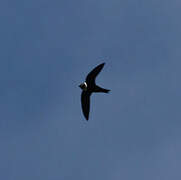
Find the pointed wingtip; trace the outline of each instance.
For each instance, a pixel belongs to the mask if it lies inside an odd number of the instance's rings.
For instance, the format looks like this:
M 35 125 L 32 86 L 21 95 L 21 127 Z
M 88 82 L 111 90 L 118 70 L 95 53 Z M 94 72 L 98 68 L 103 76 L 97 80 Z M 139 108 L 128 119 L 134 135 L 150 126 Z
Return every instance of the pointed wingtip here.
M 105 65 L 107 63 L 103 62 L 98 65 Z
M 84 117 L 88 122 L 89 118 L 89 115 L 85 114 L 84 113 Z
M 98 65 L 99 66 L 105 67 L 103 66 L 107 63 L 104 62 Z

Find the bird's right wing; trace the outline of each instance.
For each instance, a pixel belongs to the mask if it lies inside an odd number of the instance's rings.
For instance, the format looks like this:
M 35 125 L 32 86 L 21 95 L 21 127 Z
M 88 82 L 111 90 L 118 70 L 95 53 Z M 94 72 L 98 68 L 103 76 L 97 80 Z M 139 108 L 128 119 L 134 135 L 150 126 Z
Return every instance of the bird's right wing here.
M 81 97 L 81 101 L 82 109 L 84 115 L 86 119 L 87 121 L 89 117 L 90 105 L 90 97 L 91 93 L 86 91 L 82 91 Z
M 96 67 L 87 75 L 86 80 L 87 83 L 94 83 L 95 81 L 96 76 L 99 74 L 103 67 L 105 63 L 103 63 L 101 64 Z

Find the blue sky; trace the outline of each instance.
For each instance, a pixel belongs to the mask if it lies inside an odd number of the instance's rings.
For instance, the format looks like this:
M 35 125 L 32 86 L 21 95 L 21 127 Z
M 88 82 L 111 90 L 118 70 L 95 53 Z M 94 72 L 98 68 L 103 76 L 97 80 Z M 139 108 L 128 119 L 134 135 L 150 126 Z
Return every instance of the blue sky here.
M 150 1 L 134 0 L 96 0 L 58 1 L 38 0 L 24 1 L 0 0 L 0 40 L 0 80 L 1 84 L 0 95 L 0 179 L 9 180 L 93 180 L 118 180 L 122 179 L 127 180 L 181 180 L 180 170 L 181 162 L 181 133 L 180 129 L 181 125 L 181 97 L 180 93 L 181 89 L 180 81 L 181 73 L 181 40 L 180 36 L 181 28 L 181 3 L 176 0 L 168 1 L 154 0 Z M 107 63 L 97 79 L 98 84 L 111 90 L 111 94 L 96 94 L 92 96 L 90 118 L 88 122 L 83 117 L 80 104 L 80 90 L 78 86 L 85 78 L 88 72 L 102 61 Z

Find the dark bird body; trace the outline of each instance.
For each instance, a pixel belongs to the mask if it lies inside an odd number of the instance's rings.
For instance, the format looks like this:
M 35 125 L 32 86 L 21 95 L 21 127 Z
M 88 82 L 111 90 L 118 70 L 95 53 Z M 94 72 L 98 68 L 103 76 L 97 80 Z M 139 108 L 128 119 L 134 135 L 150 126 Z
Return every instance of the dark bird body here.
M 82 110 L 84 115 L 87 120 L 89 119 L 90 103 L 90 97 L 92 93 L 100 93 L 100 92 L 104 93 L 108 93 L 110 90 L 102 88 L 96 85 L 95 80 L 98 74 L 99 74 L 103 67 L 105 63 L 103 63 L 101 64 L 96 67 L 87 75 L 86 80 L 85 82 L 79 85 L 79 86 L 82 90 L 81 98 Z

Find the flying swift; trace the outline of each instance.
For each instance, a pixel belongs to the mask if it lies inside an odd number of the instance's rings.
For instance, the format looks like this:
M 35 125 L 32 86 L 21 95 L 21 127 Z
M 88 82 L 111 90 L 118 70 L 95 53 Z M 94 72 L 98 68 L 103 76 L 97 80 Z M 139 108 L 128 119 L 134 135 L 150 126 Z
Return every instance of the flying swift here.
M 82 89 L 81 98 L 82 111 L 87 121 L 89 119 L 90 103 L 90 97 L 92 94 L 93 93 L 109 93 L 110 90 L 109 89 L 105 89 L 101 87 L 97 86 L 95 81 L 97 76 L 100 72 L 104 66 L 106 64 L 104 63 L 103 63 L 99 65 L 92 70 L 87 76 L 85 82 L 80 84 L 79 87 Z

